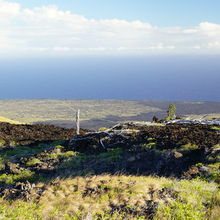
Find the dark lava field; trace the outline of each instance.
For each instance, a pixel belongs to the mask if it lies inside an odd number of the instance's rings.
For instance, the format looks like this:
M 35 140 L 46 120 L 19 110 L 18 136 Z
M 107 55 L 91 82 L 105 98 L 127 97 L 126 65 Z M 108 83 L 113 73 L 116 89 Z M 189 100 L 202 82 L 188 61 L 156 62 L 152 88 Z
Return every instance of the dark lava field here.
M 126 123 L 117 125 L 103 131 L 98 131 L 80 130 L 81 134 L 76 137 L 74 129 L 68 129 L 47 125 L 14 125 L 6 123 L 0 123 L 0 135 L 1 145 L 0 149 L 1 163 L 0 173 L 11 176 L 8 178 L 0 178 L 0 184 L 14 183 L 28 180 L 33 182 L 40 179 L 50 179 L 59 176 L 74 176 L 90 174 L 94 175 L 107 173 L 110 174 L 120 173 L 131 175 L 151 175 L 182 178 L 191 178 L 197 176 L 203 176 L 209 178 L 215 178 L 212 174 L 219 167 L 207 167 L 211 164 L 219 164 L 220 128 L 217 126 L 213 126 L 198 124 L 173 124 L 153 126 L 148 126 L 136 123 Z M 27 179 L 20 177 L 16 180 L 16 175 L 24 172 L 30 172 L 31 174 Z M 215 181 L 220 181 L 218 176 Z

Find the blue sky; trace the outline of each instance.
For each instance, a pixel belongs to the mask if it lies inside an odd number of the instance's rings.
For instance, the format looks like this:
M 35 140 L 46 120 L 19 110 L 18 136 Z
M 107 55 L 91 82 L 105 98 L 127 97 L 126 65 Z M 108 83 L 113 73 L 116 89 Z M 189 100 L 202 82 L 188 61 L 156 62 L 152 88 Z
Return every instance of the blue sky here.
M 90 55 L 143 55 L 204 54 L 220 54 L 220 1 L 218 0 L 116 0 L 43 0 L 0 0 L 0 57 L 22 56 L 52 56 L 56 55 L 67 56 Z
M 67 0 L 16 0 L 13 2 L 17 2 L 21 4 L 25 7 L 39 7 L 43 5 L 59 5 L 60 9 L 65 10 L 69 10 L 74 13 L 81 14 L 88 18 L 101 19 L 113 19 L 113 18 L 130 20 L 140 20 L 145 22 L 149 22 L 155 25 L 160 26 L 193 26 L 203 21 L 207 21 L 215 23 L 220 23 L 220 0 L 135 0 Z

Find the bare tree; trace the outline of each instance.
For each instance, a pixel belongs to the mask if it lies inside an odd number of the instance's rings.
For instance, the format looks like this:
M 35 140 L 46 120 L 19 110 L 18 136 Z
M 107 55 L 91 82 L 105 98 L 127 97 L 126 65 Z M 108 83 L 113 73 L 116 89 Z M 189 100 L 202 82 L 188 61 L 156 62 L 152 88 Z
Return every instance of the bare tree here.
M 80 109 L 78 109 L 76 113 L 76 135 L 79 135 L 80 133 Z

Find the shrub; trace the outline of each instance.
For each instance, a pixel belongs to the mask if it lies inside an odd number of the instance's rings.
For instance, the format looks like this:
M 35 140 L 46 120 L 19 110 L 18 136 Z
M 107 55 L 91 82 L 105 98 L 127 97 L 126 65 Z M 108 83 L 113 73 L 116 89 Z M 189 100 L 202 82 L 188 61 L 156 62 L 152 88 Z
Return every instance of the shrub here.
M 0 147 L 3 147 L 6 143 L 6 141 L 4 139 L 0 138 Z
M 211 126 L 212 131 L 213 130 L 215 130 L 219 131 L 220 129 L 220 127 L 216 126 Z
M 168 114 L 166 119 L 164 120 L 172 120 L 176 118 L 175 112 L 176 110 L 176 106 L 174 104 L 170 104 L 169 107 L 168 111 L 167 112 Z
M 155 142 L 151 142 L 149 143 L 141 145 L 146 148 L 152 148 L 157 146 L 157 143 Z
M 28 166 L 34 166 L 34 165 L 42 163 L 38 158 L 34 158 L 32 159 L 25 164 Z
M 97 130 L 101 131 L 105 131 L 109 129 L 110 128 L 102 127 Z
M 66 148 L 65 147 L 61 145 L 57 145 L 54 149 L 58 149 L 62 150 Z
M 78 153 L 79 152 L 71 151 L 67 151 L 65 152 L 50 153 L 47 153 L 46 155 L 48 159 L 62 159 L 76 156 Z
M 199 146 L 194 144 L 184 144 L 186 145 L 181 145 L 179 149 L 179 150 L 186 151 L 195 150 L 199 149 Z

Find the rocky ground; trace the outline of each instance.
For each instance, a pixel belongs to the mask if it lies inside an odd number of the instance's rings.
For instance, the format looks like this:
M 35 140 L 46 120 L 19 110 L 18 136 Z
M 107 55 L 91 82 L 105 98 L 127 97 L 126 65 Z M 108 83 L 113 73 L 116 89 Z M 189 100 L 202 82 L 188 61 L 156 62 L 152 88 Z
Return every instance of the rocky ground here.
M 45 125 L 39 124 L 31 125 L 25 124 L 21 125 L 17 124 L 3 123 L 0 122 L 0 137 L 2 141 L 4 140 L 4 143 L 2 143 L 1 142 L 2 147 L 6 147 L 12 145 L 22 145 L 33 144 L 39 142 L 45 141 L 62 140 L 68 140 L 72 138 L 75 134 L 75 129 L 67 129 L 51 125 Z M 82 129 L 81 132 L 82 133 L 89 131 L 85 129 Z
M 8 200 L 13 200 L 20 199 L 27 201 L 35 199 L 39 200 L 50 185 L 54 186 L 57 178 L 65 179 L 70 177 L 75 178 L 87 176 L 118 175 L 148 176 L 177 178 L 178 180 L 199 178 L 206 181 L 220 183 L 219 165 L 220 163 L 220 125 L 192 124 L 153 124 L 129 122 L 117 125 L 111 128 L 100 131 L 95 131 L 81 130 L 81 134 L 77 137 L 74 130 L 45 125 L 13 125 L 5 123 L 0 123 L 0 196 Z M 147 199 L 148 208 L 143 207 L 138 211 L 136 216 L 141 215 L 151 216 L 155 214 L 158 203 L 151 199 Z M 105 193 L 111 189 L 102 188 L 101 183 L 100 187 L 84 187 L 85 196 L 98 193 L 99 194 Z M 176 197 L 170 192 L 164 191 L 161 188 L 156 194 L 164 198 L 169 197 Z M 123 208 L 112 204 L 109 215 L 113 215 L 114 211 Z

